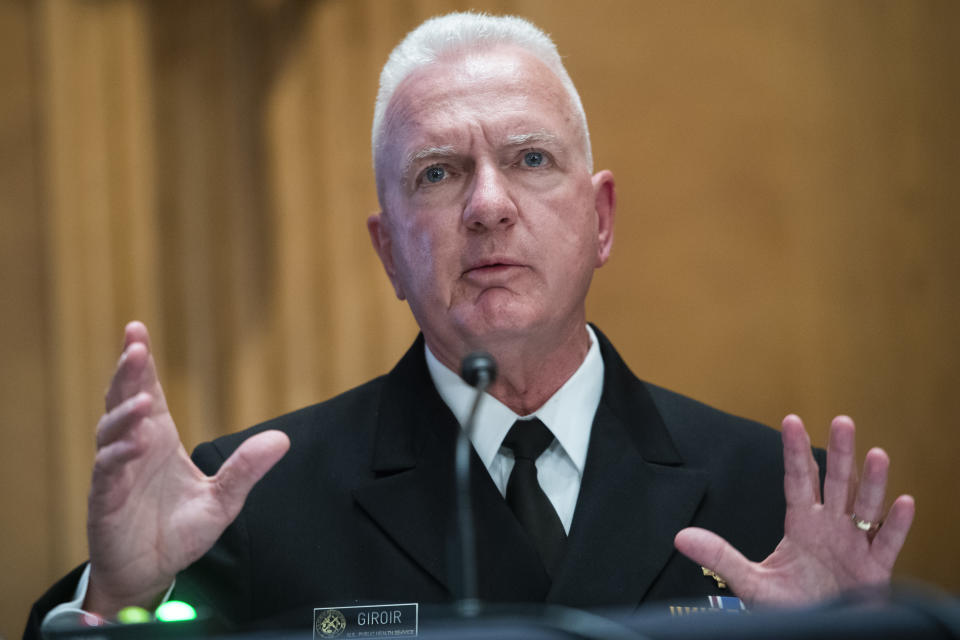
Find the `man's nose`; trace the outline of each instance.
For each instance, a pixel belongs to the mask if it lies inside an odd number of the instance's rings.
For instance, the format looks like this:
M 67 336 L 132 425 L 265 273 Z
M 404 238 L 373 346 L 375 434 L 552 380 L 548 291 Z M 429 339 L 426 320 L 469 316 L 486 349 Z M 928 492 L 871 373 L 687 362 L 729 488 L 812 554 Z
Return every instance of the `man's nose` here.
M 511 226 L 515 223 L 518 211 L 509 189 L 506 177 L 498 166 L 480 165 L 477 169 L 464 211 L 464 223 L 468 229 L 479 231 Z

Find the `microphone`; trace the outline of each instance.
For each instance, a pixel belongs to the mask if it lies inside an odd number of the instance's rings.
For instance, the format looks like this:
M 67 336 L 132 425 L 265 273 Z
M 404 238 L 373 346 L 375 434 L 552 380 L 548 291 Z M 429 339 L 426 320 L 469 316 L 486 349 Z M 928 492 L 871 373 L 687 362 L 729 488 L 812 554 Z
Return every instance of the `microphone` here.
M 482 391 L 486 389 L 496 378 L 497 372 L 497 364 L 491 355 L 482 351 L 478 351 L 468 354 L 463 360 L 461 366 L 461 377 L 470 385 Z M 473 411 L 470 416 L 473 417 Z
M 476 547 L 474 521 L 470 490 L 470 457 L 471 441 L 477 412 L 485 391 L 495 379 L 497 374 L 497 365 L 492 356 L 485 352 L 479 351 L 466 355 L 461 364 L 461 377 L 477 391 L 470 412 L 457 440 L 455 463 L 455 473 L 457 500 L 457 537 L 459 544 L 461 570 L 460 575 L 460 597 L 456 606 L 464 617 L 475 617 L 479 611 L 479 601 L 477 595 L 477 570 Z

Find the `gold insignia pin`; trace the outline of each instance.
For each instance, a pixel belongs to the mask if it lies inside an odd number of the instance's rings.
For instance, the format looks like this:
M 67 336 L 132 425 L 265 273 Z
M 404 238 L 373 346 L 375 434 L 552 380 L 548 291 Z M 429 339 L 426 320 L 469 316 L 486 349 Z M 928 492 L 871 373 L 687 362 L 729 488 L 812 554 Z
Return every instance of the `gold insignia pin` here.
M 701 566 L 701 569 L 704 576 L 710 577 L 716 581 L 719 588 L 722 589 L 726 589 L 727 587 L 726 581 L 723 578 L 713 571 L 705 567 Z

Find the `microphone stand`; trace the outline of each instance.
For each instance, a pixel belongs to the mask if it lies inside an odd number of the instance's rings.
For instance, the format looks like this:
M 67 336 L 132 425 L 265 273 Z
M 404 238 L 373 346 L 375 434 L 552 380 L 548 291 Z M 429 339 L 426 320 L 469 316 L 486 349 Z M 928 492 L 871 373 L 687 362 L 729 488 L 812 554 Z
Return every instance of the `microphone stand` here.
M 476 543 L 473 508 L 470 487 L 470 450 L 477 412 L 485 391 L 495 379 L 497 371 L 495 362 L 491 355 L 481 352 L 474 352 L 464 358 L 461 368 L 461 374 L 464 380 L 476 389 L 476 395 L 466 422 L 461 430 L 457 441 L 455 461 L 455 473 L 457 500 L 457 528 L 460 545 L 461 586 L 456 608 L 462 617 L 475 617 L 480 611 L 480 602 L 477 595 L 477 574 Z

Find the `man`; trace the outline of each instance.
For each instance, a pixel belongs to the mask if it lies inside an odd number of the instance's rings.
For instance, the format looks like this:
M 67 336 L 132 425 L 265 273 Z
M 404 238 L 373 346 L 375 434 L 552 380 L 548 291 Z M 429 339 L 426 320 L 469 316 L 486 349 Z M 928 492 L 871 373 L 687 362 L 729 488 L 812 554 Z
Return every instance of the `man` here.
M 712 568 L 747 603 L 811 602 L 857 585 L 886 582 L 913 519 L 912 498 L 898 497 L 882 521 L 888 458 L 879 448 L 869 451 L 859 484 L 854 463 L 854 425 L 842 416 L 832 422 L 822 499 L 817 463 L 800 419 L 789 415 L 783 422 L 781 457 L 776 433 L 635 379 L 602 333 L 586 324 L 585 299 L 592 275 L 611 255 L 615 203 L 614 178 L 608 170 L 593 173 L 588 130 L 579 98 L 549 38 L 525 20 L 454 13 L 423 24 L 395 49 L 384 69 L 374 118 L 373 153 L 381 212 L 368 220 L 369 235 L 399 298 L 407 300 L 423 334 L 391 373 L 335 398 L 198 448 L 192 462 L 180 443 L 155 372 L 146 328 L 134 322 L 129 327 L 99 428 L 88 515 L 90 562 L 57 585 L 34 608 L 26 635 L 82 609 L 109 618 L 125 605 L 154 606 L 175 588 L 240 623 L 283 623 L 303 619 L 313 607 L 362 602 L 445 602 L 456 595 L 446 546 L 453 532 L 452 450 L 471 392 L 455 374 L 464 355 L 482 347 L 500 364 L 474 437 L 473 501 L 478 523 L 479 592 L 481 599 L 600 606 L 718 593 L 719 586 L 697 566 Z M 526 454 L 527 439 L 542 443 Z

